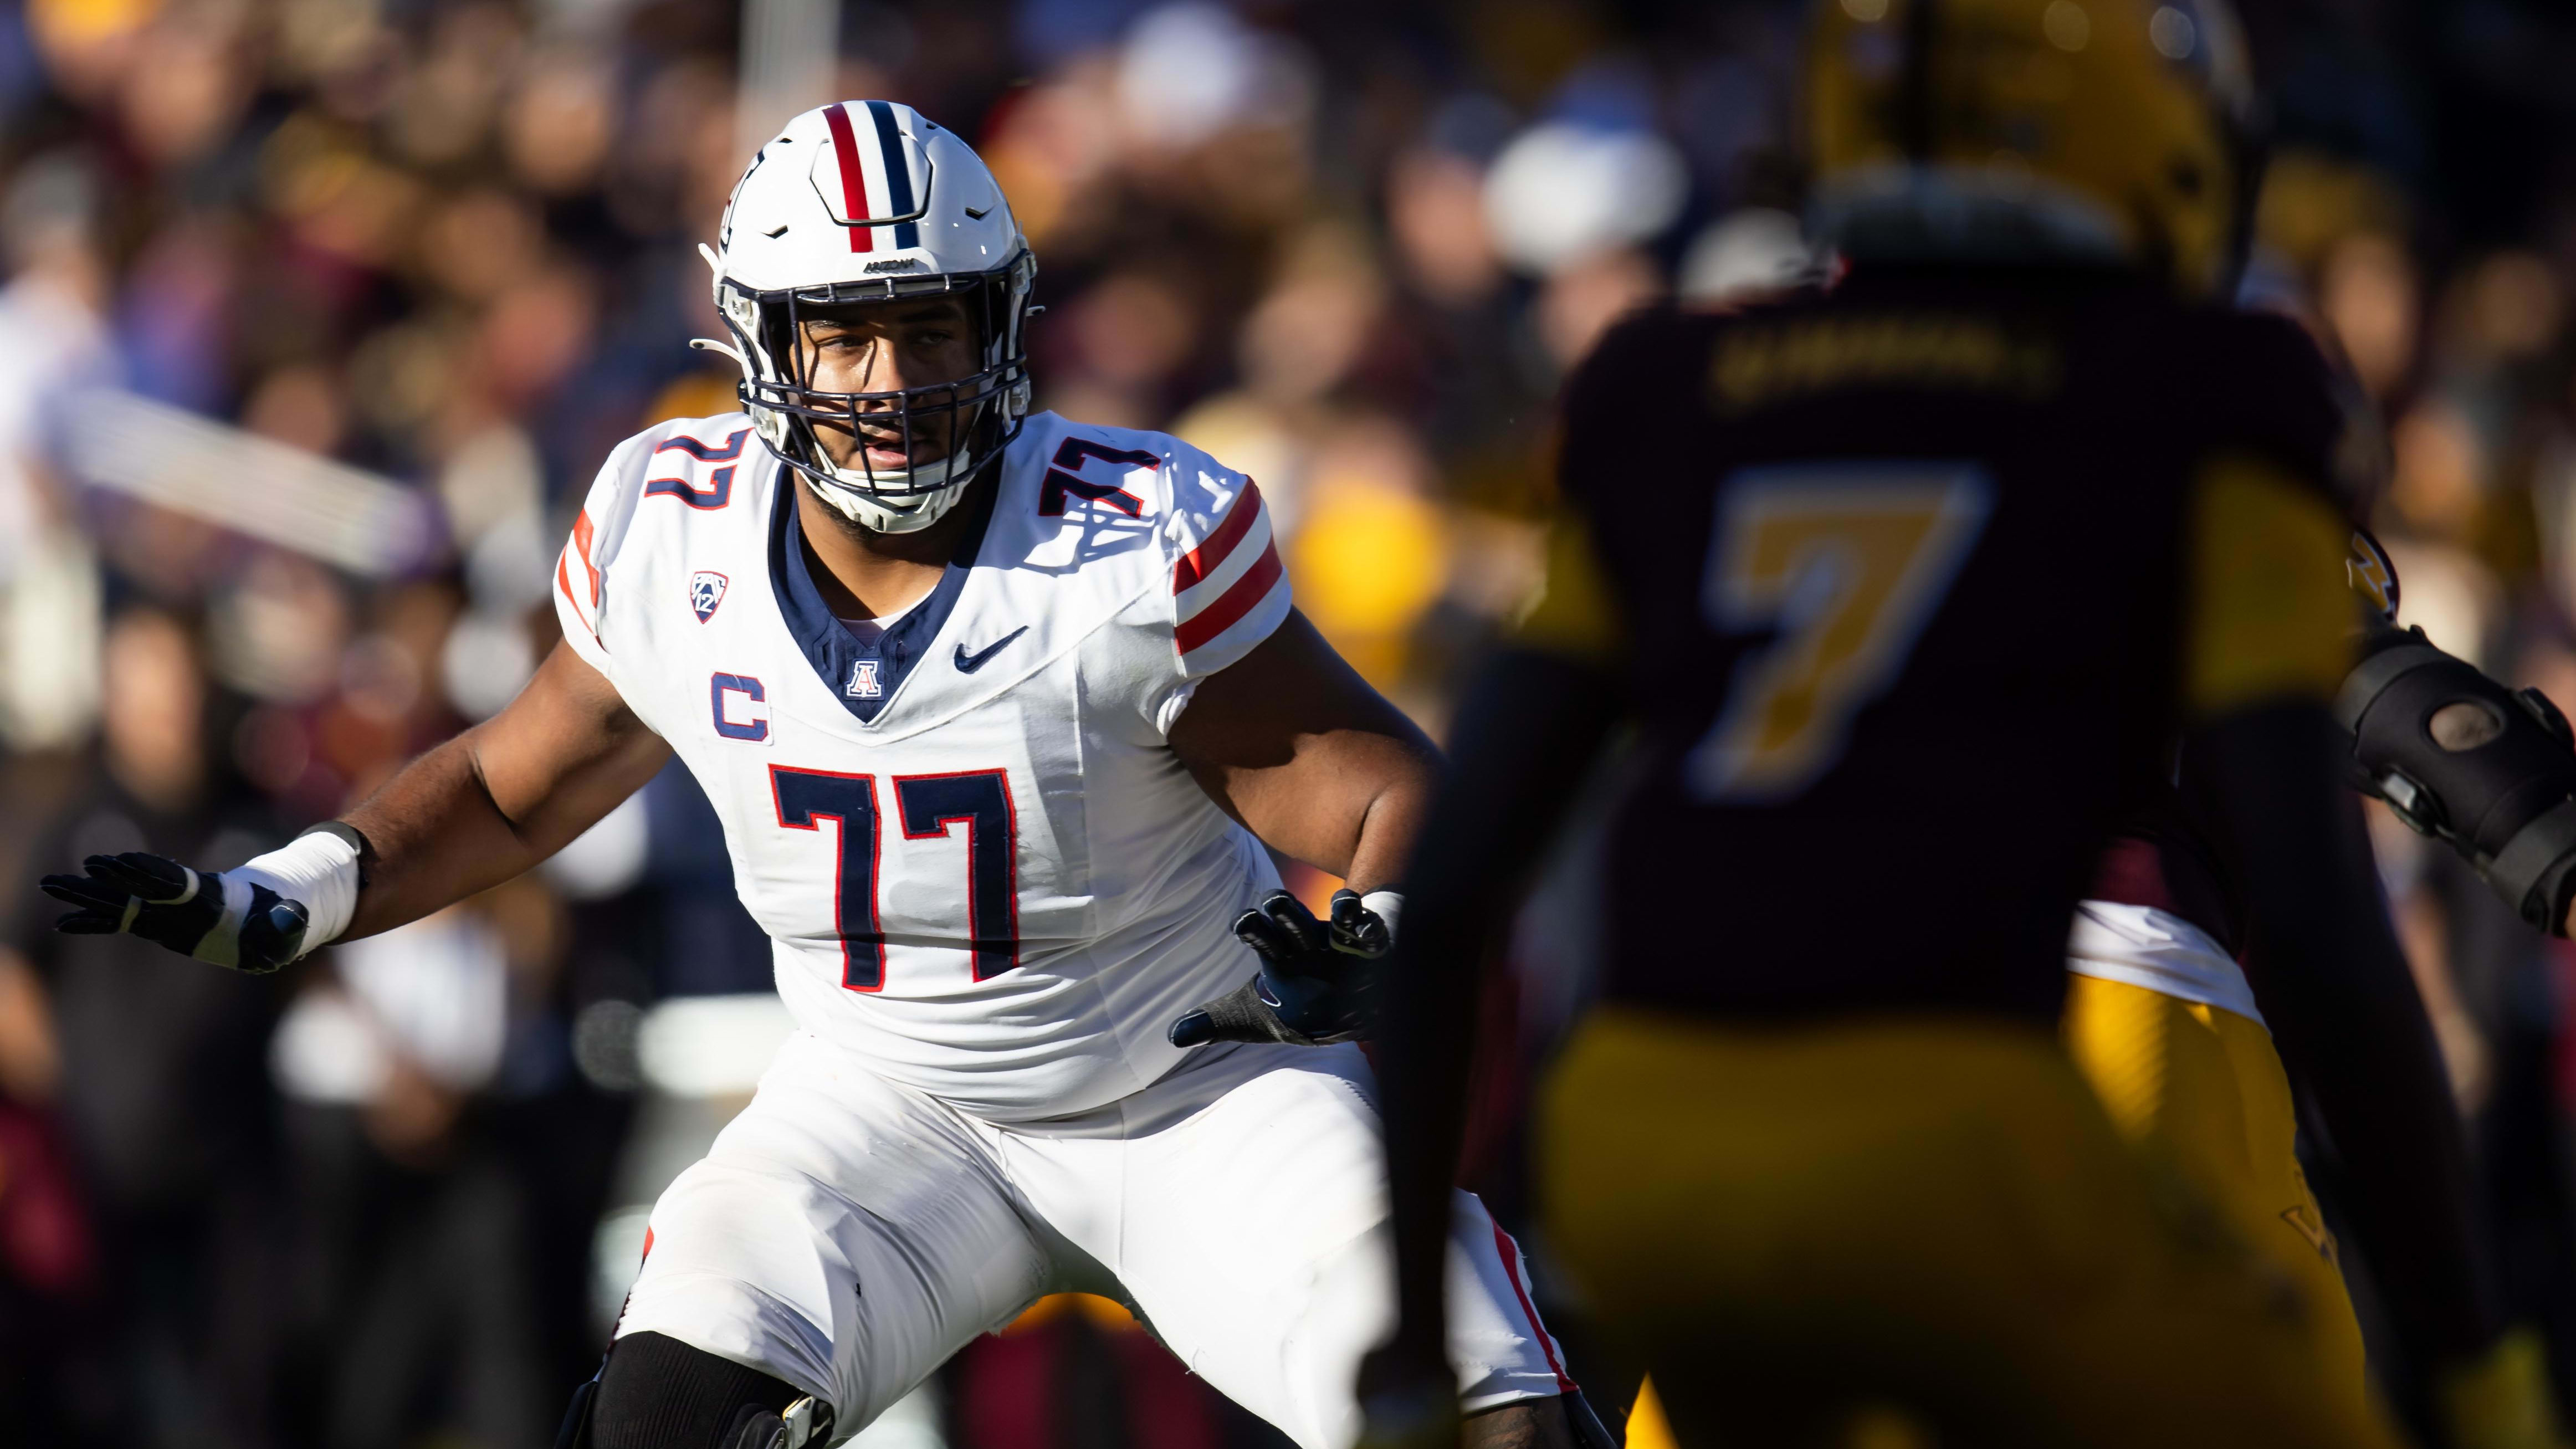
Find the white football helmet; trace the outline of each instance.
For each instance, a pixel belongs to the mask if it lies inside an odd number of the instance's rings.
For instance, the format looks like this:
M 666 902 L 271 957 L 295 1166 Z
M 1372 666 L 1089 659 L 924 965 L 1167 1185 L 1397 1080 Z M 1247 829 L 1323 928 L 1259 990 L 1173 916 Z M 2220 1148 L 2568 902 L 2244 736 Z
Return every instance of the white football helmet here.
M 756 154 L 728 202 L 716 249 L 700 248 L 714 272 L 714 299 L 733 341 L 694 344 L 731 355 L 744 369 L 739 394 L 763 441 L 822 498 L 864 527 L 881 533 L 918 531 L 944 515 L 1017 432 L 1031 401 L 1023 334 L 1036 264 L 994 177 L 966 142 L 899 103 L 853 99 L 798 115 Z M 982 369 L 952 383 L 875 393 L 820 392 L 807 384 L 801 326 L 817 309 L 959 293 L 978 329 Z M 862 416 L 873 431 L 900 429 L 907 456 L 917 430 L 955 422 L 948 456 L 895 469 L 874 468 L 861 448 L 851 468 L 836 464 L 816 441 L 817 421 L 857 430 Z

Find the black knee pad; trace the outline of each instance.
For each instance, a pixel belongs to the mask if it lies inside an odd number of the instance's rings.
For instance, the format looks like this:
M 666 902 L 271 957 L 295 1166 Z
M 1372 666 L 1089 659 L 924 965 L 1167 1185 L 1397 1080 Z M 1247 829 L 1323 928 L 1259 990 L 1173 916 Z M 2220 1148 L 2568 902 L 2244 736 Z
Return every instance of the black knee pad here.
M 833 1416 L 831 1408 L 810 1397 L 800 1398 L 780 1414 L 746 1404 L 737 1414 L 735 1424 L 720 1440 L 729 1449 L 822 1449 L 829 1437 Z
M 650 1331 L 617 1339 L 595 1384 L 585 1385 L 565 1429 L 560 1449 L 796 1449 L 806 1444 L 821 1445 L 828 1437 L 832 1411 L 784 1381 Z

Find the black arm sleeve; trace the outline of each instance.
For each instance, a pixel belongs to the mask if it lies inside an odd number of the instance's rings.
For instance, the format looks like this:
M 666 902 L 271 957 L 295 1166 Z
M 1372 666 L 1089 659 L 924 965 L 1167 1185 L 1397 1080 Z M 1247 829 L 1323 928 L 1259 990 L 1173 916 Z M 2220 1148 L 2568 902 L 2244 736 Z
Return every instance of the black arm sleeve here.
M 1406 1333 L 1428 1336 L 1441 1324 L 1451 1188 L 1461 1148 L 1481 963 L 1507 929 L 1518 887 L 1564 816 L 1584 770 L 1622 714 L 1615 683 L 1599 670 L 1548 654 L 1515 649 L 1498 656 L 1473 683 L 1461 706 L 1451 764 L 1407 874 L 1407 897 L 1401 936 L 1386 962 L 1377 1053 L 1389 1153 L 1401 1323 Z
M 2500 1327 L 2496 1294 L 2471 1226 L 2464 1135 L 2431 1029 L 2378 891 L 2357 803 L 2341 788 L 2339 730 L 2324 709 L 2310 704 L 2281 704 L 2228 717 L 2195 732 L 2189 744 L 2194 766 L 2205 771 L 2224 840 L 2246 890 L 2249 976 L 2285 1060 L 2306 1082 L 2340 1149 L 2355 1188 L 2354 1223 L 2411 1352 L 2426 1364 L 2453 1361 L 2486 1348 Z
M 2365 630 L 2359 660 L 2337 695 L 2335 717 L 2348 730 L 2352 783 L 2387 802 L 2409 826 L 2449 843 L 2524 920 L 2546 933 L 2564 935 L 2570 899 L 2576 899 L 2576 735 L 2554 705 L 2535 689 L 2512 690 L 2431 644 L 2421 632 L 2377 624 Z M 2437 739 L 2435 720 L 2453 715 L 2459 728 Z

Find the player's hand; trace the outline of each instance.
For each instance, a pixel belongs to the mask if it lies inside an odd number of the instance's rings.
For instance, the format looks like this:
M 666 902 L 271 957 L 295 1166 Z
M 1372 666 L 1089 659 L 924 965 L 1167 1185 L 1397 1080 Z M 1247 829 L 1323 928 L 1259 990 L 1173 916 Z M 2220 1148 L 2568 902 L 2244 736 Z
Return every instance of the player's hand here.
M 2449 1368 L 2437 1381 L 2437 1399 L 2447 1449 L 2565 1449 L 2569 1442 L 2560 1424 L 2538 1335 L 2526 1326 L 2506 1332 L 2491 1349 L 2472 1361 Z
M 1336 891 L 1328 923 L 1318 921 L 1305 906 L 1285 890 L 1275 891 L 1236 920 L 1233 931 L 1260 959 L 1260 973 L 1249 983 L 1182 1016 L 1170 1026 L 1169 1041 L 1183 1048 L 1214 1042 L 1281 1042 L 1304 1046 L 1342 1042 L 1364 1036 L 1371 1025 L 1375 971 L 1371 963 L 1392 945 L 1392 929 L 1354 890 Z
M 140 852 L 87 857 L 82 875 L 51 874 L 40 882 L 45 893 L 75 908 L 57 919 L 55 929 L 72 934 L 132 934 L 208 963 L 254 973 L 269 973 L 297 958 L 309 922 L 307 906 L 238 875 L 198 872 L 166 857 Z

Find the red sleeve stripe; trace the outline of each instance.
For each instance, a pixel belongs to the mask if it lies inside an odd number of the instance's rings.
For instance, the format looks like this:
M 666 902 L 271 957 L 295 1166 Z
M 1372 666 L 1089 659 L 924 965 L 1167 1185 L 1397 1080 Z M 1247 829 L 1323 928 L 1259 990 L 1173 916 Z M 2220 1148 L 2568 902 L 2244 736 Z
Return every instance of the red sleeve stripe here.
M 1179 652 L 1185 655 L 1220 635 L 1259 605 L 1283 580 L 1283 568 L 1274 546 L 1265 545 L 1259 557 L 1239 579 L 1210 605 L 1178 623 L 1175 634 Z
M 597 634 L 596 623 L 583 609 L 571 586 L 567 561 L 559 556 L 556 580 L 556 586 L 573 613 L 596 638 Z
M 1263 554 L 1275 547 L 1276 540 L 1265 508 L 1254 520 L 1254 525 L 1220 562 L 1215 563 L 1202 578 L 1175 595 L 1174 612 L 1177 619 L 1186 620 L 1225 596 L 1239 579 L 1256 566 Z
M 1173 593 L 1184 592 L 1214 572 L 1252 529 L 1263 509 L 1257 485 L 1247 477 L 1243 491 L 1215 531 L 1196 549 L 1179 560 L 1175 567 Z
M 599 603 L 602 590 L 602 581 L 591 559 L 594 536 L 592 523 L 586 511 L 577 515 L 572 534 L 572 546 L 583 564 L 588 581 L 591 607 L 595 611 Z

